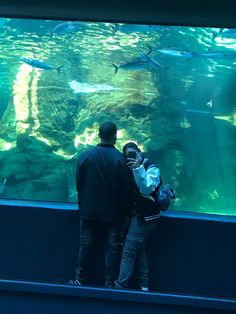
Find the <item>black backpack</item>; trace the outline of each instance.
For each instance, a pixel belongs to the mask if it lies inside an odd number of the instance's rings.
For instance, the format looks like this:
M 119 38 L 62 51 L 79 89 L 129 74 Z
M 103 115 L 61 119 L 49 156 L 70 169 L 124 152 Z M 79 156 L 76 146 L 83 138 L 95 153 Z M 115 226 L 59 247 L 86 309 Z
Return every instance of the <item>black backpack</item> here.
M 171 200 L 175 198 L 175 194 L 173 189 L 168 185 L 170 184 L 165 184 L 167 185 L 161 185 L 159 189 L 155 194 L 155 196 L 154 196 L 157 207 L 161 210 L 159 211 L 165 211 L 169 208 Z

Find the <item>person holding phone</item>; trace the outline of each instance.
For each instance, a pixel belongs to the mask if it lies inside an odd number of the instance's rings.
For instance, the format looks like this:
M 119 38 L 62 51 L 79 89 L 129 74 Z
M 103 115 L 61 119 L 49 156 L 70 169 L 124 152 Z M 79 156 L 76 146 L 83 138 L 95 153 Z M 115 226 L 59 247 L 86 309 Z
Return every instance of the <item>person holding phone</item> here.
M 156 189 L 161 183 L 160 171 L 154 163 L 143 157 L 140 148 L 133 142 L 128 142 L 123 148 L 123 152 L 126 158 L 128 167 L 130 168 L 130 174 L 132 177 L 133 185 L 131 219 L 123 249 L 119 275 L 118 279 L 115 282 L 115 288 L 120 289 L 128 288 L 131 278 L 134 275 L 138 285 L 142 291 L 148 291 L 149 280 L 147 254 L 146 253 L 145 242 L 148 236 L 152 233 L 156 226 L 156 223 L 160 215 L 151 216 L 148 222 L 143 222 L 140 218 L 140 213 L 150 212 L 155 205 L 155 200 L 150 194 L 156 190 Z

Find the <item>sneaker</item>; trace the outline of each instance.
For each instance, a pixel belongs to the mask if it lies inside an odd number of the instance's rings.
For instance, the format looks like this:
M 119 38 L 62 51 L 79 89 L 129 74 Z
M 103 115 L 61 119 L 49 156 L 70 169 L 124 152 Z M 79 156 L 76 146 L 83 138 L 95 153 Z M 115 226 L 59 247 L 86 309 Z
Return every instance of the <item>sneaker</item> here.
M 149 291 L 148 288 L 149 287 L 141 287 L 141 291 Z
M 113 289 L 114 287 L 114 283 L 106 282 L 105 285 L 106 289 L 107 288 Z
M 114 289 L 121 289 L 119 290 L 124 289 L 128 289 L 128 288 L 122 285 L 117 281 L 115 281 L 114 284 Z
M 77 279 L 75 280 L 72 279 L 68 281 L 68 284 L 80 286 L 82 286 L 82 283 L 78 280 Z

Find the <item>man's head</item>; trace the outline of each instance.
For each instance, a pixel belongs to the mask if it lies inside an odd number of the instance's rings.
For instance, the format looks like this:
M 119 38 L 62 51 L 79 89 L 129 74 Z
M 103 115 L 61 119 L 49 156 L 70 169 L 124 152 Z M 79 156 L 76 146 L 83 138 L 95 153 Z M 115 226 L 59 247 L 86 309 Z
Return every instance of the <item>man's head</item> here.
M 114 123 L 110 122 L 106 122 L 106 123 L 101 124 L 99 128 L 99 136 L 101 140 L 101 142 L 105 143 L 114 144 L 116 143 L 117 129 L 116 125 Z

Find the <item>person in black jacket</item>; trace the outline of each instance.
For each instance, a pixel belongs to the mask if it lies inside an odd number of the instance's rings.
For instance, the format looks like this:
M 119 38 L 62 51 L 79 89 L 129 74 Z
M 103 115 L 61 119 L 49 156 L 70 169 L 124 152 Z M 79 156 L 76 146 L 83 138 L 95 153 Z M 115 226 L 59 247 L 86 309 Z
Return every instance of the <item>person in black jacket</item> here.
M 131 172 L 130 174 L 133 179 L 133 198 L 132 203 L 131 218 L 127 236 L 124 244 L 118 280 L 115 281 L 115 288 L 121 289 L 123 288 L 127 288 L 133 275 L 135 275 L 139 288 L 143 291 L 148 291 L 149 280 L 147 254 L 146 253 L 145 242 L 147 238 L 154 230 L 160 217 L 160 211 L 156 209 L 155 199 L 152 195 L 155 190 L 159 187 L 161 183 L 160 170 L 154 163 L 143 157 L 139 148 L 134 142 L 128 142 L 123 148 L 123 152 L 127 159 L 127 164 L 130 168 Z
M 96 146 L 89 149 L 81 154 L 78 159 L 76 177 L 76 186 L 78 194 L 78 203 L 80 211 L 80 246 L 77 266 L 75 276 L 75 280 L 71 280 L 70 283 L 80 285 L 88 283 L 89 275 L 89 267 L 91 263 L 91 258 L 96 244 L 96 239 L 104 234 L 105 244 L 105 286 L 109 287 L 113 287 L 114 281 L 117 275 L 120 250 L 120 244 L 121 228 L 127 214 L 131 195 L 130 177 L 125 157 L 115 147 L 117 132 L 117 128 L 115 124 L 111 122 L 106 122 L 99 127 L 99 131 L 100 143 Z

